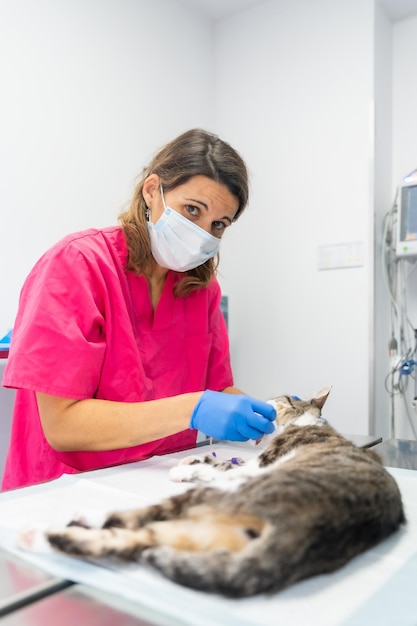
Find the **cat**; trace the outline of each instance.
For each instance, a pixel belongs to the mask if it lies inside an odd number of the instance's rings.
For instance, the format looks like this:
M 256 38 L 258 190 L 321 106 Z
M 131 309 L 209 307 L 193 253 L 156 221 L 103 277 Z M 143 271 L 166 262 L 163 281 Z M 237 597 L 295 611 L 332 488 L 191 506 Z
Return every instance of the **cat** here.
M 237 459 L 223 461 L 212 455 L 189 457 L 171 470 L 172 480 L 197 482 L 185 492 L 143 509 L 111 513 L 100 528 L 89 528 L 80 520 L 75 520 L 66 528 L 47 531 L 47 539 L 56 550 L 87 559 L 116 558 L 150 565 L 175 582 L 192 588 L 236 598 L 280 591 L 298 581 L 315 575 L 333 572 L 358 555 L 395 532 L 405 521 L 401 496 L 394 478 L 384 469 L 378 456 L 370 450 L 360 449 L 333 429 L 320 413 L 328 394 L 328 389 L 308 400 L 282 396 L 273 399 L 277 409 L 276 432 L 256 456 L 247 463 Z

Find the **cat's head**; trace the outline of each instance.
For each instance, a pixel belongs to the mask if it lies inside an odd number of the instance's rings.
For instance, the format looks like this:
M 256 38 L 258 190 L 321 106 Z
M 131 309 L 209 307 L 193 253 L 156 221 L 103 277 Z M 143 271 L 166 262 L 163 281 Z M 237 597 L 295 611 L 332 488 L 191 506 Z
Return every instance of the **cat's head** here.
M 301 426 L 310 425 L 318 425 L 324 423 L 321 413 L 322 408 L 330 392 L 331 387 L 327 387 L 320 390 L 314 397 L 309 400 L 305 400 L 290 396 L 279 396 L 273 399 L 272 402 L 276 408 L 277 414 L 276 423 L 278 431 L 284 429 L 290 425 L 297 425 Z

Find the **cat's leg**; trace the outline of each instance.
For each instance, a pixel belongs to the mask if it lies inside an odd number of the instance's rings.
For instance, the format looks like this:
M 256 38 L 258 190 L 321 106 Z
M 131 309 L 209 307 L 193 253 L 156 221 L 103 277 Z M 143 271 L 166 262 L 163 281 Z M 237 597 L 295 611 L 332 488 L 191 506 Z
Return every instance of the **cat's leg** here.
M 235 457 L 225 460 L 217 457 L 214 452 L 212 454 L 203 456 L 188 456 L 181 460 L 178 465 L 171 469 L 169 475 L 171 481 L 178 482 L 191 482 L 195 481 L 210 482 L 217 479 L 218 475 L 245 465 L 245 461 L 239 457 Z
M 214 481 L 218 477 L 219 471 L 216 467 L 211 464 L 206 464 L 203 462 L 196 462 L 189 464 L 181 464 L 174 467 L 169 471 L 169 477 L 172 482 L 191 482 L 195 481 L 210 482 Z
M 178 482 L 216 482 L 216 487 L 222 483 L 239 484 L 239 480 L 257 475 L 260 471 L 259 465 L 256 457 L 245 464 L 234 463 L 233 460 L 219 463 L 215 465 L 211 464 L 205 464 L 204 462 L 187 465 L 178 465 L 171 469 L 169 475 L 171 481 Z
M 141 509 L 125 511 L 113 512 L 108 515 L 103 524 L 103 528 L 112 528 L 117 527 L 121 528 L 134 529 L 140 528 L 152 521 L 163 521 L 181 517 L 188 508 L 205 501 L 207 492 L 202 488 L 195 487 L 181 494 L 168 498 L 157 504 Z M 253 459 L 244 465 L 235 467 L 233 471 L 220 471 L 214 466 L 201 463 L 177 466 L 171 469 L 170 478 L 176 481 L 187 481 L 216 482 L 216 487 L 222 491 L 232 491 L 236 489 L 249 477 L 253 477 L 265 471 L 265 469 L 259 467 L 257 460 Z
M 124 528 L 133 530 L 142 527 L 151 522 L 158 521 L 163 521 L 180 518 L 191 505 L 200 503 L 205 498 L 197 489 L 193 488 L 184 493 L 167 498 L 159 503 L 140 509 L 124 511 L 116 511 L 109 514 L 103 524 L 103 528 Z
M 47 539 L 55 549 L 68 554 L 96 559 L 114 557 L 122 560 L 131 561 L 139 560 L 145 549 L 160 546 L 169 546 L 178 550 L 190 552 L 205 552 L 217 549 L 239 551 L 261 534 L 266 522 L 252 515 L 221 512 L 206 505 L 200 505 L 190 508 L 188 517 L 150 523 L 143 528 L 132 530 L 118 528 L 98 529 L 90 529 L 74 526 L 46 533 Z
M 144 549 L 156 545 L 152 530 L 145 528 L 139 529 L 134 531 L 120 528 L 102 529 L 94 529 L 77 526 L 70 526 L 60 530 L 50 530 L 46 532 L 46 538 L 54 549 L 71 555 L 98 559 L 113 557 L 124 560 L 131 561 L 137 560 Z
M 191 489 L 182 494 L 167 498 L 159 503 L 139 509 L 131 509 L 118 511 L 114 511 L 106 515 L 98 515 L 97 513 L 93 516 L 85 513 L 77 515 L 66 525 L 69 527 L 89 529 L 98 529 L 121 528 L 133 530 L 141 528 L 150 522 L 157 521 L 162 521 L 180 517 L 192 502 L 198 504 L 203 496 L 193 489 Z
M 112 550 L 119 551 L 121 557 L 125 545 L 127 556 L 130 551 L 139 553 L 146 546 L 153 545 L 150 540 L 149 531 L 141 534 L 134 534 L 150 523 L 181 518 L 192 505 L 200 504 L 204 500 L 204 496 L 198 489 L 191 489 L 183 494 L 165 499 L 161 503 L 135 510 L 115 511 L 104 517 L 104 523 L 99 527 L 91 527 L 85 516 L 79 516 L 72 520 L 67 526 L 55 531 L 49 530 L 45 527 L 26 529 L 18 536 L 18 544 L 25 550 L 46 551 L 51 544 L 57 548 L 73 554 L 104 556 L 106 552 L 102 545 L 106 544 L 108 556 Z M 132 540 L 128 541 L 129 536 L 128 531 L 132 533 Z M 126 535 L 119 531 L 126 530 Z
M 233 470 L 239 465 L 243 465 L 244 461 L 239 458 L 228 460 L 219 459 L 212 454 L 203 456 L 188 456 L 182 459 L 175 467 L 170 470 L 169 475 L 170 480 L 174 482 L 192 482 L 196 481 L 211 482 L 216 479 L 218 473 Z

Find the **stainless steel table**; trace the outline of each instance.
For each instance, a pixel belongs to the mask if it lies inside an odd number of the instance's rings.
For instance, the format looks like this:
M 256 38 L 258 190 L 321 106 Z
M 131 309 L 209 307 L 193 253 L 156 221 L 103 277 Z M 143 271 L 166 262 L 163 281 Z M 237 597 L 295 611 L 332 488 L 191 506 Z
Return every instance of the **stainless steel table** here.
M 1 626 L 72 626 L 76 625 L 85 626 L 177 626 L 179 622 L 171 621 L 148 621 L 147 617 L 143 618 L 139 616 L 142 612 L 138 605 L 132 603 L 127 600 L 119 598 L 86 586 L 77 584 L 65 590 L 50 595 L 8 614 L 0 619 Z M 144 609 L 144 616 L 149 612 Z
M 0 549 L 0 626 L 73 626 L 77 623 L 90 626 L 176 626 L 177 621 L 163 621 L 160 616 L 156 619 L 149 610 L 125 599 L 86 586 L 51 576 Z
M 360 435 L 344 434 L 342 435 L 351 441 L 358 447 L 365 448 L 369 448 L 374 446 L 382 441 L 382 437 L 371 435 Z
M 381 458 L 385 466 L 406 469 L 417 470 L 417 441 L 413 440 L 394 439 L 390 439 L 376 445 L 372 448 Z
M 69 581 L 53 577 L 3 551 L 0 551 L 0 617 L 51 594 L 58 592 L 74 584 Z

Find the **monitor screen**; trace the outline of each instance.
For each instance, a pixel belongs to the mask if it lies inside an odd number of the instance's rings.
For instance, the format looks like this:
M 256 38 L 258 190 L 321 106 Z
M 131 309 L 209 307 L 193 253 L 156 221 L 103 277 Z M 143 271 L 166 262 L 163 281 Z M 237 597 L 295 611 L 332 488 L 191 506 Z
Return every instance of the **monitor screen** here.
M 403 186 L 401 192 L 401 197 L 400 236 L 400 241 L 412 241 L 417 240 L 417 185 L 411 186 Z
M 417 185 L 405 185 L 401 187 L 400 204 L 399 203 L 398 227 L 397 256 L 417 256 Z

